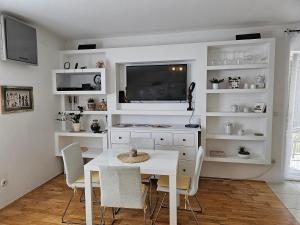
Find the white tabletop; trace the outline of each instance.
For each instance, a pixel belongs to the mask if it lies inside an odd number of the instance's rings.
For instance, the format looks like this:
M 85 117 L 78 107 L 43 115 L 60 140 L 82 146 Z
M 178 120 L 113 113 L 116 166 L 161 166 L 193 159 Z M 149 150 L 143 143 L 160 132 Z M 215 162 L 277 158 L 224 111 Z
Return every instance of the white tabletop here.
M 124 163 L 117 159 L 117 155 L 124 152 L 124 150 L 115 150 L 109 149 L 98 156 L 85 165 L 85 170 L 95 171 L 99 171 L 99 166 L 140 166 L 141 173 L 145 174 L 168 175 L 176 175 L 177 171 L 179 156 L 179 151 L 154 150 L 141 150 L 142 152 L 146 152 L 150 155 L 150 159 L 144 162 L 131 164 L 129 163 Z

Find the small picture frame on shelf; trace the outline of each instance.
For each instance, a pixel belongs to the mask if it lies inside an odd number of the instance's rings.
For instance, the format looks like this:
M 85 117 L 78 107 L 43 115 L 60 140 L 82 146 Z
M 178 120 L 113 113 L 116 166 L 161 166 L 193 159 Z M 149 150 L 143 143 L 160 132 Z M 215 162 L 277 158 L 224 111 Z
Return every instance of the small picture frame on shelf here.
M 226 156 L 224 151 L 216 150 L 211 150 L 210 152 L 209 150 L 210 156 L 210 157 L 214 157 L 225 158 L 225 156 Z
M 264 103 L 255 103 L 253 111 L 256 113 L 265 113 L 266 111 L 266 104 Z
M 17 86 L 0 86 L 1 111 L 2 114 L 21 112 L 33 111 L 34 109 L 33 94 L 33 87 Z

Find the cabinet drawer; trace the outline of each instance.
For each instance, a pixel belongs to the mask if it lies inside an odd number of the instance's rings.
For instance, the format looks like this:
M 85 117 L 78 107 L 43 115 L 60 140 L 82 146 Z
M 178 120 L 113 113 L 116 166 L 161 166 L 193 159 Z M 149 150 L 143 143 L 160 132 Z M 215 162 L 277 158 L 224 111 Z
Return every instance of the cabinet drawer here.
M 172 134 L 170 133 L 153 133 L 152 136 L 154 138 L 156 146 L 157 145 L 172 145 L 173 141 L 172 138 Z
M 193 176 L 194 172 L 195 161 L 189 160 L 181 160 L 179 161 L 178 170 L 178 174 L 180 175 Z
M 127 144 L 112 144 L 111 146 L 112 150 L 124 150 L 128 151 L 129 149 L 129 145 Z
M 179 159 L 182 160 L 194 160 L 196 150 L 194 148 L 186 147 L 167 146 L 156 145 L 155 148 L 157 150 L 163 150 L 178 151 L 179 153 Z
M 194 146 L 195 142 L 194 137 L 195 139 L 195 135 L 193 134 L 174 134 L 174 145 L 179 146 L 190 146 L 190 147 Z
M 178 148 L 180 153 L 179 158 L 185 160 L 194 160 L 195 158 L 195 149 L 191 148 Z
M 144 132 L 131 132 L 131 138 L 151 138 L 152 135 L 150 134 L 152 133 Z
M 126 132 L 112 131 L 111 134 L 111 143 L 129 143 L 130 139 L 130 132 Z

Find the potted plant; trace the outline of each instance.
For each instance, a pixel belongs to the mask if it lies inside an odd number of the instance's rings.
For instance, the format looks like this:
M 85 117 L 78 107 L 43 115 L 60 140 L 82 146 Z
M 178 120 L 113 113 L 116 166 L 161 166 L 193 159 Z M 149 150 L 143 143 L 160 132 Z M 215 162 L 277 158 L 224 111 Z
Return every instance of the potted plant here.
M 214 89 L 218 89 L 219 88 L 219 84 L 225 81 L 223 80 L 225 79 L 220 79 L 214 78 L 210 80 L 209 80 L 212 84 L 212 88 Z
M 246 147 L 242 146 L 239 147 L 238 156 L 241 158 L 247 159 L 250 158 L 250 152 L 246 150 Z
M 95 111 L 96 107 L 95 100 L 93 98 L 89 98 L 88 100 L 87 107 L 88 105 L 88 110 L 91 111 Z
M 80 113 L 73 113 L 59 112 L 58 114 L 60 118 L 56 119 L 59 121 L 71 121 L 72 123 L 73 129 L 75 132 L 79 132 L 81 127 L 80 124 L 80 119 L 82 116 L 82 107 L 78 107 L 80 111 L 78 112 Z

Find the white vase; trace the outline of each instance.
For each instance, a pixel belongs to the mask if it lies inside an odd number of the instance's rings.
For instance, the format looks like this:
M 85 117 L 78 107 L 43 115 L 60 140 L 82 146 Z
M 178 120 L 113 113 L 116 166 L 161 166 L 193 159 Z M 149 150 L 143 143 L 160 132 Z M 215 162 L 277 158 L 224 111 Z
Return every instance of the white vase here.
M 212 88 L 215 89 L 219 89 L 219 83 L 212 83 Z
M 73 128 L 73 131 L 76 132 L 80 132 L 80 123 L 74 123 L 72 124 Z

